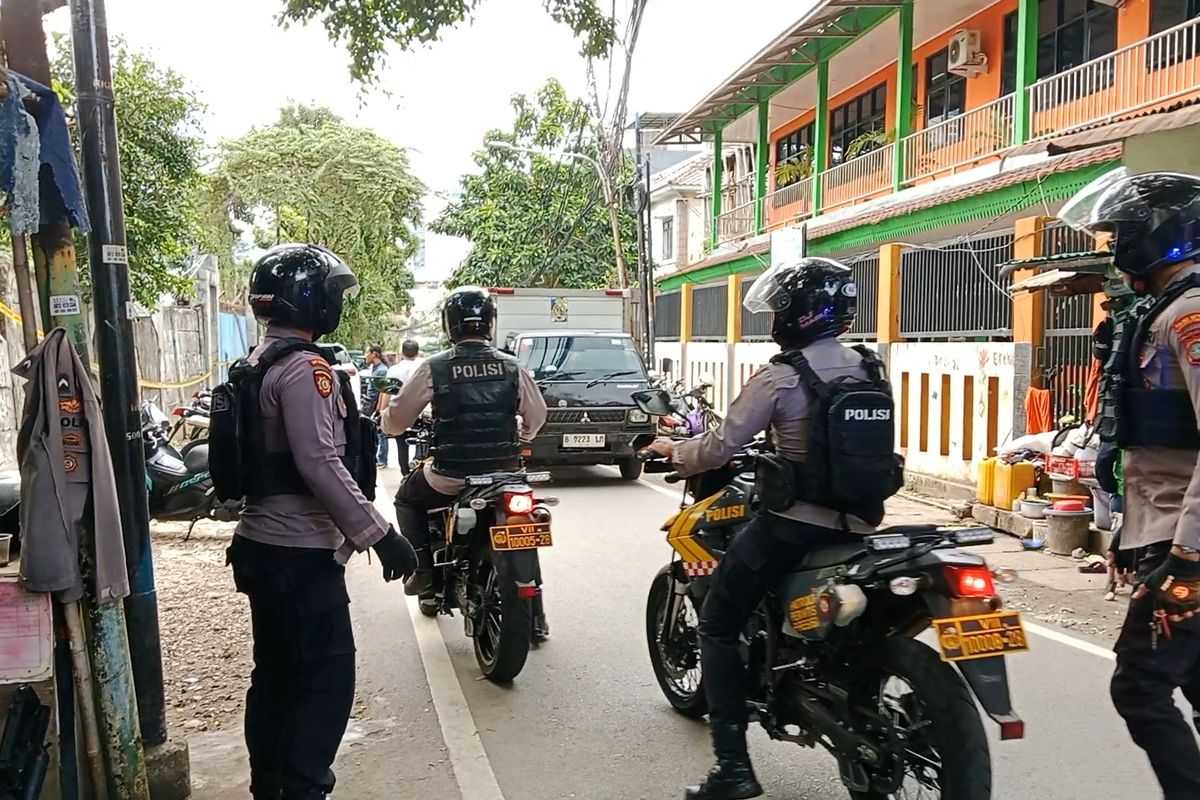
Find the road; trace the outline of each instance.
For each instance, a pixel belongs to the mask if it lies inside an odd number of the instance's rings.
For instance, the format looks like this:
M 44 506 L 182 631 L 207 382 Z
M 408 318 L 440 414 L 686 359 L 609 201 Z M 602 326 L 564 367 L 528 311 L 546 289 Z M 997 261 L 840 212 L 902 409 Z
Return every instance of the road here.
M 481 680 L 459 617 L 428 620 L 415 615 L 398 587 L 381 582 L 377 566 L 360 557 L 351 564 L 350 579 L 359 648 L 359 708 L 336 767 L 340 779 L 336 797 L 366 800 L 400 797 L 427 800 L 655 800 L 682 797 L 682 786 L 701 777 L 711 763 L 705 727 L 674 714 L 660 693 L 649 663 L 644 634 L 644 602 L 651 578 L 671 553 L 658 526 L 675 507 L 674 492 L 651 480 L 622 483 L 612 469 L 569 470 L 556 477 L 555 547 L 541 552 L 552 639 L 533 653 L 518 680 L 506 689 Z M 1026 740 L 1000 743 L 990 722 L 996 800 L 1038 797 L 1085 800 L 1103 796 L 1158 796 L 1153 777 L 1109 703 L 1106 691 L 1112 667 L 1107 643 L 1035 625 L 1031 653 L 1010 658 L 1010 677 L 1017 709 L 1028 723 Z M 754 730 L 750 745 L 762 783 L 773 800 L 840 800 L 846 797 L 828 754 L 770 741 Z M 236 735 L 224 732 L 199 736 L 192 745 L 197 800 L 244 797 L 244 768 Z M 942 512 L 902 499 L 891 510 L 903 521 L 941 518 Z M 394 485 L 399 472 L 388 470 L 384 479 Z

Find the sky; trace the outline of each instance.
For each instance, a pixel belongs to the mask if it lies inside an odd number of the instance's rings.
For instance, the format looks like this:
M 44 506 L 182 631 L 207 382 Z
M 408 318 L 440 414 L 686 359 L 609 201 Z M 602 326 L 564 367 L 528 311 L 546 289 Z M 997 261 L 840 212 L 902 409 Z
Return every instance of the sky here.
M 206 139 L 211 143 L 275 121 L 279 107 L 290 101 L 326 105 L 353 124 L 369 127 L 408 150 L 415 172 L 432 191 L 425 208 L 427 220 L 434 218 L 444 203 L 434 195 L 454 191 L 462 174 L 472 168 L 471 155 L 490 128 L 507 128 L 513 119 L 509 99 L 515 92 L 531 93 L 554 76 L 576 97 L 586 94 L 585 64 L 570 29 L 551 21 L 539 0 L 481 0 L 475 20 L 447 33 L 441 41 L 409 53 L 392 52 L 379 82 L 383 91 L 364 94 L 348 75 L 348 55 L 317 26 L 280 28 L 274 20 L 284 0 L 106 0 L 109 32 L 183 75 L 208 108 L 204 121 Z M 688 109 L 804 12 L 811 0 L 649 0 L 633 64 L 629 112 L 681 112 Z M 425 279 L 448 274 L 470 248 L 465 241 L 429 234 Z M 47 17 L 47 30 L 69 32 L 69 13 L 64 8 Z

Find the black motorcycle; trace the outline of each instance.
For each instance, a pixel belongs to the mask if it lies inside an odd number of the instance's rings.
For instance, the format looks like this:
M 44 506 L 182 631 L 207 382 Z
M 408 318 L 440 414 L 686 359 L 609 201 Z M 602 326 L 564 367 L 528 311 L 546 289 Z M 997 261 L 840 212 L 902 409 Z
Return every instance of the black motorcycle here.
M 550 506 L 557 505 L 557 497 L 536 497 L 531 484 L 548 482 L 550 473 L 493 473 L 466 478 L 467 487 L 449 508 L 431 510 L 429 520 L 435 565 L 433 591 L 418 600 L 422 614 L 431 617 L 441 613 L 453 616 L 455 608 L 462 613 L 466 635 L 474 640 L 474 651 L 483 676 L 496 683 L 510 683 L 523 669 L 533 638 L 535 618 L 541 612 L 539 548 L 552 546 Z
M 983 558 L 958 548 L 993 541 L 991 529 L 939 529 L 934 526 L 897 526 L 842 544 L 815 550 L 763 600 L 744 634 L 743 653 L 750 676 L 750 712 L 773 739 L 826 748 L 838 761 L 841 779 L 854 800 L 925 797 L 953 800 L 988 800 L 991 796 L 990 750 L 973 696 L 1000 727 L 1002 739 L 1022 739 L 1024 726 L 1010 702 L 1004 655 L 1028 649 L 1019 613 L 1003 611 L 994 580 L 1013 580 L 1014 572 L 989 570 Z M 654 577 L 647 601 L 646 630 L 653 670 L 667 700 L 684 715 L 698 720 L 708 712 L 699 652 L 698 615 L 716 568 L 733 537 L 745 528 L 757 510 L 754 473 L 761 446 L 747 448 L 721 468 L 687 479 L 681 509 L 662 526 L 675 555 Z M 647 460 L 648 471 L 666 472 L 669 484 L 681 481 L 665 461 Z M 914 637 L 933 627 L 941 654 Z
M 171 442 L 169 420 L 153 402 L 147 401 L 142 404 L 141 417 L 150 515 L 153 519 L 167 521 L 186 521 L 190 523 L 185 539 L 189 537 L 196 523 L 201 520 L 234 521 L 240 516 L 241 503 L 222 503 L 216 499 L 208 464 L 208 440 L 191 440 L 178 450 Z

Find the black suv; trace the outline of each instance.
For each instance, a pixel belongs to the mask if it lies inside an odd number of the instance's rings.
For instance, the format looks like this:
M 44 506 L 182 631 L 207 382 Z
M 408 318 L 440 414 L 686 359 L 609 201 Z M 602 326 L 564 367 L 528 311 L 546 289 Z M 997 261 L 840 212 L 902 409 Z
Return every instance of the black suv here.
M 635 453 L 654 439 L 653 421 L 631 401 L 631 393 L 649 387 L 648 372 L 629 334 L 610 331 L 558 330 L 514 333 L 505 344 L 537 381 L 548 406 L 548 421 L 527 449 L 526 462 L 538 466 L 584 466 L 606 464 L 619 466 L 622 478 L 634 481 L 642 472 Z

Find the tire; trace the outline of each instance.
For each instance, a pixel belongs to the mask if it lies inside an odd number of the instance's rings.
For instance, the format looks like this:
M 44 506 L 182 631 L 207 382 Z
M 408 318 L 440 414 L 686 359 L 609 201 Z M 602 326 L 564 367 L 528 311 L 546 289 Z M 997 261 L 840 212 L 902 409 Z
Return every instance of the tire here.
M 881 683 L 889 676 L 901 679 L 909 686 L 920 707 L 926 746 L 931 746 L 941 763 L 938 778 L 941 793 L 919 795 L 950 800 L 991 800 L 992 772 L 989 747 L 979 712 L 970 690 L 956 669 L 941 660 L 933 650 L 920 642 L 903 638 L 887 639 L 878 653 L 876 664 L 856 687 L 853 701 L 868 703 L 878 711 Z M 909 796 L 902 793 L 850 792 L 853 800 L 887 800 Z M 873 683 L 875 691 L 867 688 Z
M 428 618 L 434 618 L 438 616 L 439 610 L 439 601 L 435 598 L 419 598 L 418 605 L 420 611 L 422 615 Z
M 630 458 L 620 461 L 619 466 L 621 479 L 627 481 L 632 481 L 636 480 L 641 476 L 643 469 L 643 464 L 635 458 Z
M 695 671 L 697 675 L 694 687 L 681 686 L 677 665 L 666 663 L 667 654 L 659 643 L 661 627 L 668 600 L 673 593 L 672 588 L 671 566 L 667 565 L 660 570 L 652 582 L 647 601 L 646 618 L 646 631 L 651 663 L 661 691 L 677 712 L 691 719 L 701 720 L 708 711 L 703 674 L 699 664 L 698 638 L 694 644 L 695 666 L 689 669 L 688 673 Z M 698 612 L 692 604 L 691 596 L 687 594 L 684 606 L 692 609 L 698 622 Z M 693 626 L 693 630 L 698 637 L 698 630 Z
M 477 624 L 474 639 L 474 648 L 477 661 L 484 676 L 494 683 L 509 684 L 522 670 L 531 646 L 533 622 L 532 599 L 518 597 L 515 581 L 500 578 L 495 562 L 495 554 L 490 548 L 483 551 L 479 576 L 483 618 Z

